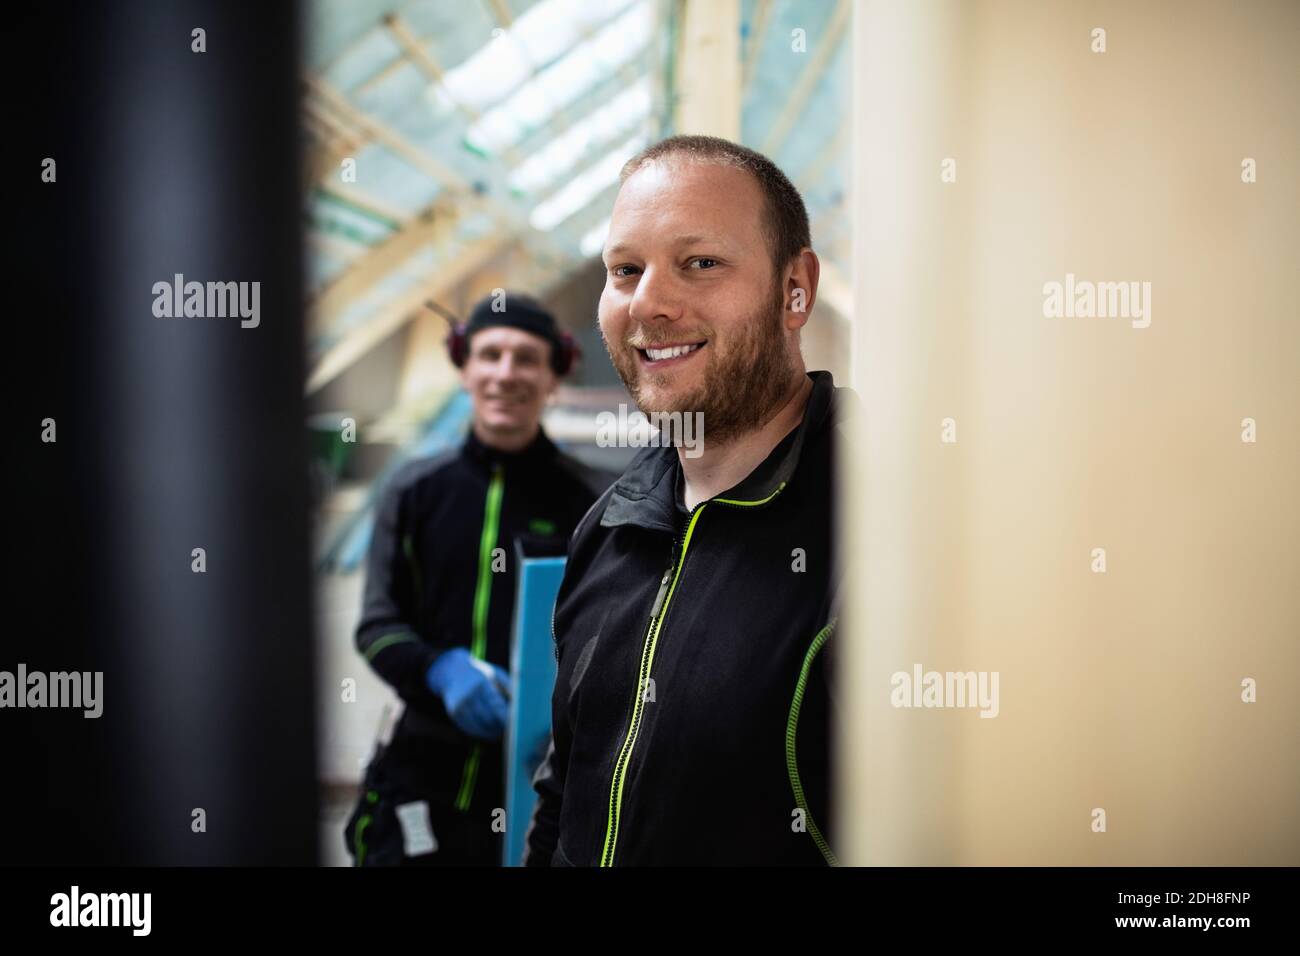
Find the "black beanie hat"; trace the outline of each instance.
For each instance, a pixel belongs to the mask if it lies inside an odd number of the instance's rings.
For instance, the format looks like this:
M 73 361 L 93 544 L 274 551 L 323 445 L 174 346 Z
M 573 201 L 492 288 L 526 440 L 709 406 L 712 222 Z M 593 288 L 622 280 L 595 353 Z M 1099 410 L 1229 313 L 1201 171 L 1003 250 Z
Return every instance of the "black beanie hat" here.
M 552 364 L 558 366 L 563 348 L 563 344 L 555 318 L 534 298 L 522 293 L 504 291 L 501 295 L 491 294 L 479 301 L 472 309 L 465 330 L 466 349 L 475 333 L 485 328 L 496 326 L 507 326 L 529 332 L 550 342 L 552 349 Z M 499 312 L 493 308 L 497 303 L 501 308 Z

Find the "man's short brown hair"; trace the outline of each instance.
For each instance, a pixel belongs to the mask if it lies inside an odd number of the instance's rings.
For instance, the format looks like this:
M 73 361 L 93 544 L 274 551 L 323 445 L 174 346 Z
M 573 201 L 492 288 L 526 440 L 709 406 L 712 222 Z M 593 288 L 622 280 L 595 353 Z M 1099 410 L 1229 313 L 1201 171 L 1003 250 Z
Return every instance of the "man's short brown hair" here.
M 646 148 L 631 159 L 621 168 L 620 179 L 621 184 L 647 163 L 672 157 L 739 168 L 747 171 L 755 178 L 765 198 L 766 206 L 764 219 L 765 229 L 778 284 L 781 271 L 804 247 L 811 247 L 809 218 L 803 201 L 798 191 L 782 171 L 769 159 L 756 151 L 721 138 L 701 135 L 680 135 L 665 139 Z

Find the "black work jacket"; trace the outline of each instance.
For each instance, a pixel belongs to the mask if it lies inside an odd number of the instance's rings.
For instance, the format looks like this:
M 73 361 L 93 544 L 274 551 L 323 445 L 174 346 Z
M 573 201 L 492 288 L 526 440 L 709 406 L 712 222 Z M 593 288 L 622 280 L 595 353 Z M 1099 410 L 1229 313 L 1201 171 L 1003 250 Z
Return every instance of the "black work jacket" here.
M 818 371 L 802 421 L 749 476 L 733 488 L 686 511 L 676 496 L 681 466 L 675 448 L 644 448 L 618 482 L 602 495 L 574 532 L 554 615 L 558 675 L 552 703 L 553 743 L 533 782 L 539 798 L 528 832 L 528 865 L 834 864 L 831 800 L 831 667 L 838 574 L 833 548 L 836 423 L 858 402 L 852 390 L 835 387 L 830 372 Z
M 541 429 L 529 447 L 511 454 L 481 443 L 471 428 L 460 449 L 403 465 L 389 482 L 379 499 L 368 557 L 362 615 L 355 634 L 357 650 L 407 704 L 387 751 L 387 772 L 435 804 L 466 811 L 504 806 L 503 741 L 483 742 L 464 733 L 451 721 L 440 698 L 424 682 L 429 666 L 442 651 L 458 646 L 508 670 L 513 607 L 517 586 L 515 540 L 531 537 L 533 553 L 545 553 L 548 540 L 559 555 L 577 522 L 613 479 L 560 452 Z

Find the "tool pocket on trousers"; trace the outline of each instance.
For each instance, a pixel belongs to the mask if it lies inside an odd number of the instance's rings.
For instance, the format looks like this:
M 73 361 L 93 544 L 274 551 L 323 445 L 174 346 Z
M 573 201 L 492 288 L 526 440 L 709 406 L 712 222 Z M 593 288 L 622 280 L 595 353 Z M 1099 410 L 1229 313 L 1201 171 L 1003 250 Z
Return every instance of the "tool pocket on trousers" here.
M 402 860 L 403 840 L 397 825 L 393 797 L 387 787 L 382 770 L 382 749 L 367 768 L 357 803 L 345 826 L 343 836 L 348 853 L 352 856 L 354 866 L 398 866 Z

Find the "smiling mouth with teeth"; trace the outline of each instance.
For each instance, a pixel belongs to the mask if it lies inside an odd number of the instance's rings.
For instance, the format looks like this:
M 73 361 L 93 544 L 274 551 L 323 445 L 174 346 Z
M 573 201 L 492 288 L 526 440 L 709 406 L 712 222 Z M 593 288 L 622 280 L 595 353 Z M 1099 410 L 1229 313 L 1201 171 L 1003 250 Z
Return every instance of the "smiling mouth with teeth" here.
M 701 341 L 697 343 L 673 345 L 660 347 L 638 348 L 638 353 L 647 364 L 657 364 L 684 357 L 704 347 L 707 342 Z

